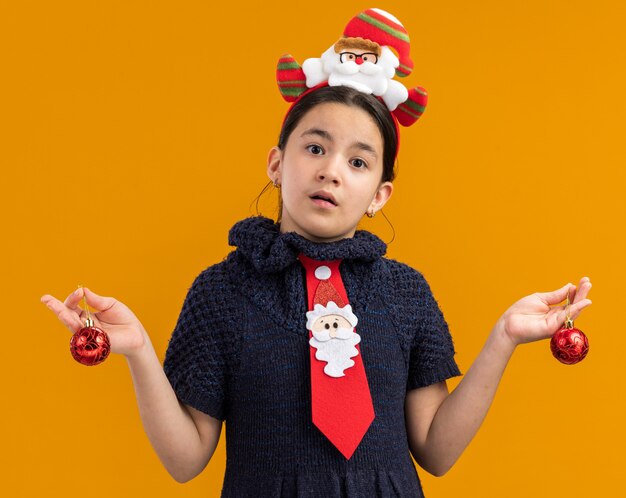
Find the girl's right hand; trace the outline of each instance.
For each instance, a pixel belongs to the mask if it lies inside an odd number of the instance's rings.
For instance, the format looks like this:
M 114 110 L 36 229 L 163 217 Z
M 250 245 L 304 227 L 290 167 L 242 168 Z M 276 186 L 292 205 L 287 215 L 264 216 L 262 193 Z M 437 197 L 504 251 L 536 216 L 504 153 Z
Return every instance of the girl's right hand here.
M 148 337 L 141 323 L 130 309 L 122 303 L 111 297 L 103 297 L 98 295 L 86 288 L 81 287 L 68 296 L 64 303 L 50 295 L 42 296 L 41 301 L 54 312 L 60 321 L 73 333 L 84 327 L 87 313 L 78 306 L 85 293 L 86 302 L 98 312 L 90 313 L 95 326 L 105 331 L 109 337 L 111 345 L 111 352 L 130 356 L 139 354 L 148 342 Z

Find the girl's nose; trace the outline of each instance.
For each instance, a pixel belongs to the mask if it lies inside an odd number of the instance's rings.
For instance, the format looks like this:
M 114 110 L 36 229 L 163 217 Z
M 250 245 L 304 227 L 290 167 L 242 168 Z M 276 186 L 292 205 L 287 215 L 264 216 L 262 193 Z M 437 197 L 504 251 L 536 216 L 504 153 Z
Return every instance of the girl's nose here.
M 320 181 L 327 181 L 331 182 L 335 184 L 339 184 L 340 182 L 338 176 L 328 172 L 324 171 L 319 173 L 318 177 Z
M 317 176 L 320 181 L 331 182 L 335 184 L 339 184 L 340 180 L 338 159 L 329 159 L 319 171 Z

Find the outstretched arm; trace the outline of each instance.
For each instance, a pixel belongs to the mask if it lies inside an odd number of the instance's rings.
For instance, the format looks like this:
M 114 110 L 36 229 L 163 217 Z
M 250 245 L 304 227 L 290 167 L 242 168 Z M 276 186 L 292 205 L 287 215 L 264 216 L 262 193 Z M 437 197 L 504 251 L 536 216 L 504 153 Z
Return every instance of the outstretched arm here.
M 100 296 L 85 288 L 84 293 L 88 304 L 99 311 L 93 315 L 95 325 L 105 330 L 111 339 L 111 352 L 125 355 L 131 372 L 142 422 L 151 443 L 168 472 L 179 482 L 188 481 L 201 472 L 213 454 L 219 438 L 221 427 L 220 421 L 179 402 L 165 374 L 145 329 L 130 309 L 114 298 Z M 63 302 L 49 295 L 42 296 L 42 300 L 73 333 L 82 328 L 81 317 L 82 313 L 78 305 L 83 296 L 83 288 L 74 292 Z
M 491 405 L 504 370 L 517 345 L 551 337 L 565 322 L 567 310 L 562 306 L 554 306 L 564 301 L 569 294 L 571 304 L 569 312 L 572 319 L 576 318 L 584 308 L 592 304 L 587 295 L 592 285 L 587 277 L 580 280 L 578 288 L 571 284 L 553 292 L 533 294 L 520 300 L 508 309 L 497 322 L 478 356 L 458 386 L 450 395 L 445 382 L 410 391 L 407 395 L 405 406 L 406 421 L 410 447 L 417 462 L 427 471 L 438 476 L 448 471 L 460 456 L 478 430 Z

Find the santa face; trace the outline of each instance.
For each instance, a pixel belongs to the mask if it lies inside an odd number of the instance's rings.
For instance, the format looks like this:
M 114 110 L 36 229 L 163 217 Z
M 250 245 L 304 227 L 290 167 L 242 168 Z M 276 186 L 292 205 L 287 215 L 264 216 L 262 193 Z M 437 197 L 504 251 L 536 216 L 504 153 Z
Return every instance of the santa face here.
M 353 333 L 353 328 L 347 319 L 342 316 L 331 314 L 318 318 L 311 328 L 312 333 L 315 338 L 320 341 L 327 341 L 334 338 L 345 339 L 349 338 L 349 335 Z
M 295 232 L 310 240 L 318 242 L 329 242 L 353 236 L 358 223 L 368 210 L 378 211 L 386 203 L 393 190 L 391 182 L 381 182 L 383 167 L 383 138 L 376 124 L 367 112 L 359 108 L 336 103 L 324 103 L 313 108 L 302 118 L 290 136 L 283 150 L 276 147 L 271 150 L 268 162 L 268 176 L 281 185 L 282 207 L 281 232 Z
M 318 319 L 311 330 L 313 337 L 309 340 L 310 345 L 316 349 L 315 359 L 327 362 L 324 368 L 324 372 L 331 377 L 341 377 L 345 375 L 344 370 L 354 366 L 355 362 L 351 359 L 359 354 L 355 346 L 360 342 L 360 337 L 346 319 L 337 315 L 328 315 Z M 348 327 L 338 326 L 333 326 L 344 322 Z
M 328 82 L 330 86 L 348 86 L 365 93 L 372 93 L 377 96 L 383 95 L 387 90 L 390 78 L 395 74 L 395 68 L 398 64 L 397 59 L 387 47 L 383 47 L 380 56 L 367 49 L 348 45 L 341 48 L 340 52 L 336 52 L 332 47 L 321 56 L 324 71 L 328 74 Z

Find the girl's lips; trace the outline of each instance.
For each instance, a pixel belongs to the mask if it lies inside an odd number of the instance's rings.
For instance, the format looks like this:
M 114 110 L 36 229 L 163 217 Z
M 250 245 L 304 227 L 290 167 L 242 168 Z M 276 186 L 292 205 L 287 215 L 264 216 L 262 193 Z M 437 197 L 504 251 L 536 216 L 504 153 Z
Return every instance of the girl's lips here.
M 336 205 L 331 202 L 330 201 L 318 198 L 311 198 L 314 204 L 320 207 L 328 209 L 334 208 L 338 207 Z
M 310 198 L 314 201 L 321 201 L 324 203 L 318 203 L 318 205 L 325 207 L 336 207 L 337 203 L 334 197 L 331 193 L 324 190 L 320 190 L 310 195 Z

